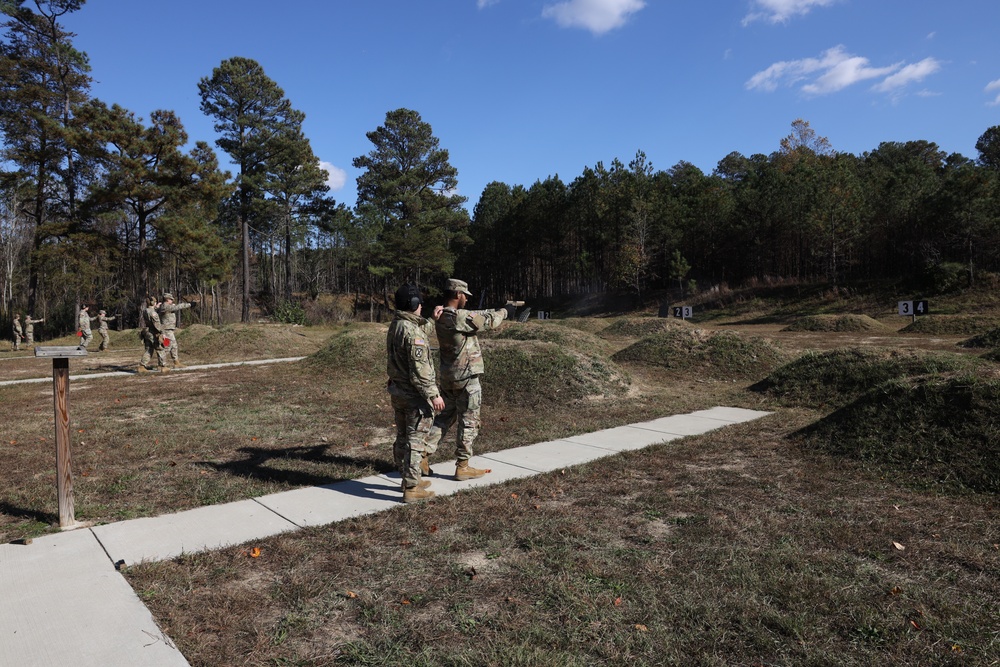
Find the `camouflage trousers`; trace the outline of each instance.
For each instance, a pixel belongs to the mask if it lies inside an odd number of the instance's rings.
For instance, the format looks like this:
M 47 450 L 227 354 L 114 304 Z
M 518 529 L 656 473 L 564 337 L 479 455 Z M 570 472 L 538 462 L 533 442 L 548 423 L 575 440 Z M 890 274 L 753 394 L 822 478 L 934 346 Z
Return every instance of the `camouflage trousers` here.
M 164 347 L 157 349 L 158 358 L 160 366 L 165 366 L 168 357 L 172 362 L 177 363 L 179 354 L 174 330 L 163 331 Z
M 428 402 L 421 398 L 394 395 L 390 395 L 396 429 L 396 435 L 393 445 L 394 464 L 399 471 L 406 489 L 417 485 L 421 478 L 420 465 L 424 450 L 423 445 L 426 434 L 431 425 L 433 412 Z
M 13 351 L 20 351 L 21 336 L 17 334 L 14 334 Z
M 473 454 L 473 444 L 480 431 L 480 412 L 482 400 L 482 390 L 479 377 L 468 380 L 463 387 L 449 388 L 443 387 L 441 391 L 446 408 L 437 415 L 425 439 L 424 448 L 429 456 L 434 453 L 450 428 L 457 423 L 456 438 L 456 461 L 467 461 Z
M 148 367 L 152 360 L 154 353 L 157 357 L 160 368 L 165 365 L 161 355 L 161 351 L 157 344 L 155 334 L 147 332 L 142 337 L 144 348 L 144 352 L 139 363 L 140 366 Z
M 88 330 L 81 332 L 80 342 L 80 346 L 87 348 L 92 341 L 93 337 L 92 331 Z
M 98 351 L 103 351 L 108 349 L 110 340 L 110 336 L 108 330 L 104 329 L 99 329 L 98 332 L 101 337 L 101 341 L 98 348 Z

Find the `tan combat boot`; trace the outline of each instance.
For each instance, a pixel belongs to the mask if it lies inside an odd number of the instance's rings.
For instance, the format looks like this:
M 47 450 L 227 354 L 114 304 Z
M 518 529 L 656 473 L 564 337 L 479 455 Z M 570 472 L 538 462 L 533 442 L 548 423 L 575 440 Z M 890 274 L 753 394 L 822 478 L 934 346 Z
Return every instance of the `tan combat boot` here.
M 137 366 L 137 373 L 141 374 L 148 373 L 152 370 L 148 367 L 141 364 Z
M 168 373 L 171 369 L 167 366 L 160 366 L 159 369 L 160 373 Z
M 404 488 L 403 493 L 403 503 L 413 503 L 434 497 L 436 495 L 434 491 L 431 491 L 418 485 L 411 488 Z
M 430 480 L 421 479 L 417 484 L 417 488 L 423 489 L 427 489 L 432 485 Z M 406 491 L 405 482 L 401 483 L 401 490 L 405 492 Z
M 479 478 L 483 476 L 487 473 L 487 470 L 474 468 L 470 466 L 468 460 L 457 461 L 455 475 L 455 479 L 459 481 L 464 481 Z
M 178 361 L 174 361 L 173 364 L 173 368 L 175 369 L 179 369 L 186 368 L 186 366 Z
M 431 470 L 429 464 L 429 458 L 427 454 L 423 454 L 420 464 L 421 475 L 427 476 L 431 475 Z

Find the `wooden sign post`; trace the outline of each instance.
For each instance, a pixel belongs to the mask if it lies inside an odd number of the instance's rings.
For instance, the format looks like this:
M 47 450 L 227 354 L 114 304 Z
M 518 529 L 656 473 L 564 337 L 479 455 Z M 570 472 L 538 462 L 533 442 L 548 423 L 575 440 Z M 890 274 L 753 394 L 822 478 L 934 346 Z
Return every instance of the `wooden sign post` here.
M 71 465 L 69 399 L 69 358 L 87 356 L 86 348 L 73 346 L 34 347 L 36 357 L 53 358 L 53 381 L 58 505 L 60 529 L 67 529 L 77 527 L 74 514 L 74 506 Z

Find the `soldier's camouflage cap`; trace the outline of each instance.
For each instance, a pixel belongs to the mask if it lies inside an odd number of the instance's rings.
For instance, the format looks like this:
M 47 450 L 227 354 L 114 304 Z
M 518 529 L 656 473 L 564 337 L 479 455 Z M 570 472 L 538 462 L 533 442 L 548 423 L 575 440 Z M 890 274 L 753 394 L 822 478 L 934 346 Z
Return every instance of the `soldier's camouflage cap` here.
M 163 302 L 164 301 L 169 300 L 174 300 L 173 294 L 169 293 L 164 293 L 162 297 Z
M 447 281 L 446 290 L 458 293 L 463 293 L 468 296 L 472 297 L 472 293 L 469 291 L 467 282 L 452 278 Z

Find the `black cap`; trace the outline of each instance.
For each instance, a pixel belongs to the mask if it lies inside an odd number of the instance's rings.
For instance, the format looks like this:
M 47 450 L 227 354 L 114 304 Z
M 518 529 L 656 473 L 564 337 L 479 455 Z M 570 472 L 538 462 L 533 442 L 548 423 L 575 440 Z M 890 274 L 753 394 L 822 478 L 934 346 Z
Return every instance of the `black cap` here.
M 410 312 L 415 312 L 422 303 L 422 298 L 419 288 L 414 284 L 408 283 L 401 286 L 394 295 L 395 309 Z

